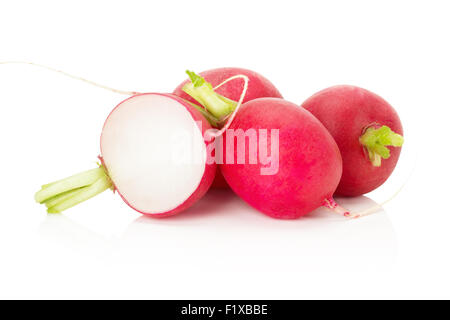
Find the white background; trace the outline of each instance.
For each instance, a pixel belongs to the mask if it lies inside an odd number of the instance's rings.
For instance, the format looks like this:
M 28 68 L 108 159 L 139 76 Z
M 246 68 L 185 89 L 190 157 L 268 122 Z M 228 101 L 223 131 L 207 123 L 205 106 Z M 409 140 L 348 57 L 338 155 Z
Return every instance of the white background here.
M 185 78 L 184 70 L 188 68 L 198 71 L 225 66 L 238 66 L 255 70 L 269 78 L 289 101 L 300 103 L 316 91 L 335 84 L 355 84 L 380 94 L 398 110 L 404 126 L 406 142 L 396 172 L 386 185 L 364 198 L 340 200 L 352 210 L 370 207 L 387 199 L 406 183 L 400 194 L 375 215 L 352 221 L 340 219 L 321 210 L 297 221 L 277 221 L 256 212 L 229 192 L 213 192 L 190 210 L 175 217 L 163 220 L 144 218 L 127 207 L 117 195 L 107 192 L 60 215 L 46 215 L 45 209 L 34 202 L 33 194 L 44 183 L 94 167 L 99 150 L 99 136 L 103 122 L 111 109 L 125 97 L 32 66 L 0 65 L 1 114 L 0 119 L 1 156 L 0 161 L 0 298 L 382 298 L 450 298 L 450 220 L 448 186 L 450 91 L 450 9 L 448 1 L 168 1 L 5 1 L 0 2 L 0 60 L 28 60 L 56 67 L 104 84 L 126 90 L 170 92 Z

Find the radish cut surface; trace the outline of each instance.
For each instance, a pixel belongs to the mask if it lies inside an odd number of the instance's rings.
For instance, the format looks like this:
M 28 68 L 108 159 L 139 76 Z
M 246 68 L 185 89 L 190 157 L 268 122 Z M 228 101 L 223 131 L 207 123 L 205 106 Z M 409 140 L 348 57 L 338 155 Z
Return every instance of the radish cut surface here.
M 119 104 L 111 113 L 105 123 L 101 138 L 101 151 L 104 164 L 115 187 L 126 203 L 139 212 L 147 214 L 157 214 L 166 213 L 179 207 L 189 199 L 199 187 L 204 176 L 207 158 L 206 147 L 199 123 L 195 121 L 191 111 L 181 99 L 162 94 L 142 94 L 131 97 Z

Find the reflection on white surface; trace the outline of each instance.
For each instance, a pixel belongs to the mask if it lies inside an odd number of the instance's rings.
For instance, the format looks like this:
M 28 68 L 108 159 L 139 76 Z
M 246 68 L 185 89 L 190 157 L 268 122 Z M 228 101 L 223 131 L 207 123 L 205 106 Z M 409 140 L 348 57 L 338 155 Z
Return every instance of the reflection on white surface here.
M 381 269 L 388 268 L 394 263 L 397 247 L 395 233 L 385 211 L 380 211 L 373 215 L 354 220 L 349 220 L 336 215 L 326 209 L 319 209 L 307 216 L 297 220 L 278 220 L 267 217 L 248 206 L 230 191 L 222 190 L 212 190 L 199 203 L 180 215 L 164 219 L 156 219 L 143 216 L 133 221 L 120 236 L 105 236 L 91 230 L 63 215 L 49 215 L 40 228 L 40 237 L 58 243 L 66 249 L 72 250 L 117 264 L 139 264 L 148 271 L 157 272 L 168 269 L 189 268 L 197 271 L 206 270 L 216 270 L 220 272 L 258 271 L 267 272 L 274 271 L 294 272 L 302 270 L 334 270 L 345 271 Z M 351 210 L 362 210 L 377 204 L 367 197 L 337 199 L 341 204 Z

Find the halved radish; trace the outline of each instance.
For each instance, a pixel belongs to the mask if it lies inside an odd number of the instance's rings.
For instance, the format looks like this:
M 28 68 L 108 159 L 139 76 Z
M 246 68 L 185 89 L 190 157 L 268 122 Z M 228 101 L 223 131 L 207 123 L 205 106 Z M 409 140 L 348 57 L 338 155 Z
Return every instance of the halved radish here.
M 46 204 L 50 213 L 60 212 L 92 197 L 110 187 L 117 191 L 126 203 L 132 208 L 141 213 L 155 217 L 161 217 L 175 214 L 187 208 L 203 196 L 209 188 L 214 178 L 216 166 L 205 150 L 209 142 L 204 140 L 205 132 L 212 127 L 196 108 L 182 99 L 170 94 L 147 93 L 135 95 L 121 102 L 109 115 L 104 125 L 101 137 L 101 155 L 102 165 L 98 168 L 44 186 L 35 196 L 36 201 Z

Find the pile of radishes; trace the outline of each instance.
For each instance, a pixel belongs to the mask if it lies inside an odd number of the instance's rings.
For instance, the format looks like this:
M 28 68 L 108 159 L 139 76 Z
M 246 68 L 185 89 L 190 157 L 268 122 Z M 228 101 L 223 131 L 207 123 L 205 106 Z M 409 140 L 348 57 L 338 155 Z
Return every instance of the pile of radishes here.
M 333 200 L 333 195 L 356 196 L 372 191 L 386 181 L 396 166 L 403 142 L 403 132 L 399 117 L 393 108 L 379 96 L 364 89 L 352 86 L 336 86 L 320 91 L 299 105 L 286 101 L 272 83 L 256 72 L 237 68 L 219 68 L 196 74 L 188 71 L 190 79 L 180 84 L 172 93 L 148 93 L 136 94 L 121 102 L 108 116 L 102 129 L 99 167 L 43 186 L 35 195 L 36 201 L 46 205 L 49 213 L 58 213 L 92 197 L 109 188 L 116 191 L 132 209 L 152 217 L 165 217 L 180 213 L 202 198 L 211 186 L 218 188 L 229 187 L 251 206 L 271 217 L 285 219 L 299 218 L 323 205 L 344 216 L 355 217 L 359 216 L 342 208 Z

